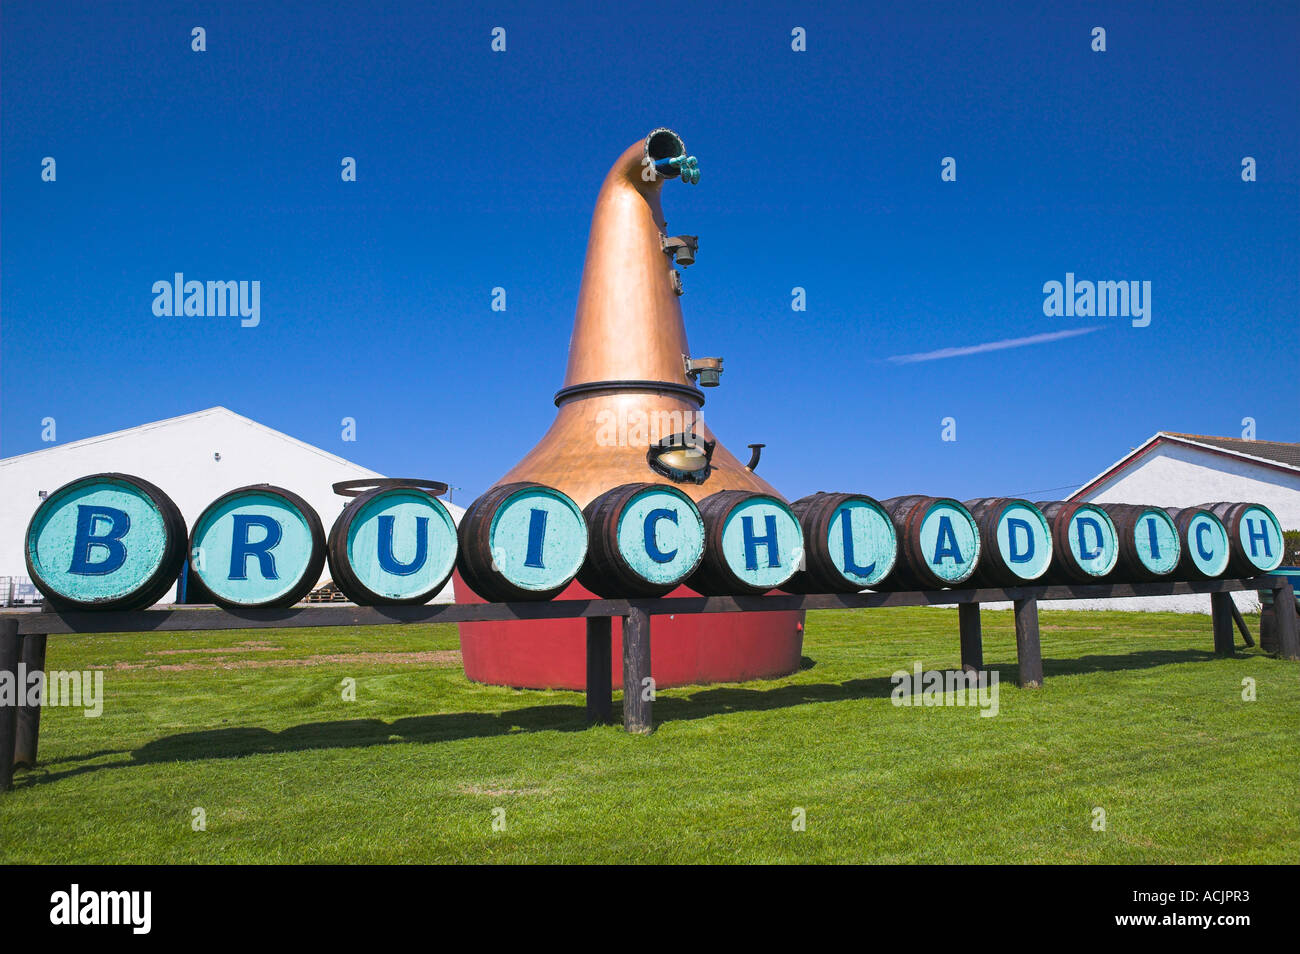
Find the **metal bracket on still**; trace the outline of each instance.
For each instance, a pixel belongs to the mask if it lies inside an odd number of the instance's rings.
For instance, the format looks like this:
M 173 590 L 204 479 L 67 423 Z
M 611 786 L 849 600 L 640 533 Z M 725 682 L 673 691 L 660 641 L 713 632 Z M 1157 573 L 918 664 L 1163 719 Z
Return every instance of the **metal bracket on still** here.
M 686 355 L 683 355 L 686 376 L 698 382 L 700 387 L 717 387 L 720 383 L 720 375 L 722 371 L 723 357 L 713 357 L 693 359 Z
M 695 263 L 695 254 L 698 248 L 698 236 L 689 235 L 671 236 L 661 235 L 661 248 L 669 256 L 671 261 L 684 267 Z

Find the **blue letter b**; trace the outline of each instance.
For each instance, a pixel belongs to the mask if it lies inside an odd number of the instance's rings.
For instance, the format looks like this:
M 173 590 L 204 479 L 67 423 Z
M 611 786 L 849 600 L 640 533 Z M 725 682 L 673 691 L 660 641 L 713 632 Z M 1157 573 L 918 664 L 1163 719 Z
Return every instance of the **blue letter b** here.
M 130 529 L 130 517 L 125 511 L 106 506 L 78 505 L 78 516 L 72 558 L 68 573 L 80 575 L 107 575 L 121 568 L 128 554 L 121 539 Z M 106 533 L 98 535 L 94 533 L 96 520 L 109 520 L 110 525 Z M 91 552 L 96 547 L 107 551 L 107 556 L 99 562 L 91 562 Z

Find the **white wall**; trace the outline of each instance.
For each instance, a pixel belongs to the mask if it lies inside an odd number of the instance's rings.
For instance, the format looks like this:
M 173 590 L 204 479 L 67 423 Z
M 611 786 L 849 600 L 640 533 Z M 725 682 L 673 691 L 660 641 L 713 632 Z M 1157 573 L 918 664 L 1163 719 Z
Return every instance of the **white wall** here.
M 1040 601 L 1039 609 L 1050 609 L 1083 611 L 1091 610 L 1145 612 L 1167 612 L 1211 614 L 1210 597 L 1207 593 L 1172 596 L 1105 599 L 1051 600 Z M 1257 613 L 1260 609 L 1260 601 L 1257 593 L 1251 590 L 1235 592 L 1230 595 L 1242 613 Z M 993 609 L 1009 609 L 1013 607 L 1012 602 L 981 603 L 982 608 Z M 1257 640 L 1259 633 L 1253 633 Z
M 265 427 L 220 407 L 201 412 L 1 460 L 0 464 L 0 576 L 27 576 L 23 550 L 27 524 L 40 502 L 38 491 L 51 492 L 75 478 L 102 472 L 122 472 L 149 480 L 169 495 L 183 515 L 189 529 L 204 508 L 224 492 L 253 483 L 269 483 L 293 491 L 310 503 L 320 516 L 326 533 L 349 499 L 334 494 L 330 486 L 337 481 L 382 476 L 374 472 Z M 452 601 L 450 582 L 435 598 L 435 602 Z M 452 504 L 447 505 L 457 523 L 464 510 Z M 163 598 L 163 603 L 175 600 L 175 587 Z M 321 581 L 328 578 L 327 565 Z

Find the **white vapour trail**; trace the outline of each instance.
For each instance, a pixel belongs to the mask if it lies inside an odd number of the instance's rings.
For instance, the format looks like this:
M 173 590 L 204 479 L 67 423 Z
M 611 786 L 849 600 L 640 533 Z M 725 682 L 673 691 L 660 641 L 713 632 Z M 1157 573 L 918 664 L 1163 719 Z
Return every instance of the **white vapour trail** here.
M 896 364 L 912 363 L 950 358 L 1006 349 L 1046 343 L 1089 333 L 1098 330 L 1100 326 L 1087 327 L 1046 333 L 1019 338 L 1007 339 L 967 346 L 946 348 L 930 352 L 890 356 L 886 360 Z

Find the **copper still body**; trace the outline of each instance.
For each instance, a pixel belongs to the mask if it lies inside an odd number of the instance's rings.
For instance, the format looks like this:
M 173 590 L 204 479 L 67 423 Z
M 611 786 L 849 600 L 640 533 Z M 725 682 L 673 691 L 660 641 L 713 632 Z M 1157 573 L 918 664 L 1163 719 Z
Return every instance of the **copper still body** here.
M 560 489 L 582 507 L 607 489 L 634 481 L 672 482 L 696 501 L 721 490 L 743 489 L 781 495 L 717 441 L 702 419 L 703 386 L 717 385 L 722 359 L 691 360 L 680 303 L 681 279 L 675 265 L 694 262 L 696 236 L 670 236 L 660 202 L 663 185 L 670 177 L 696 183 L 699 167 L 677 134 L 661 127 L 627 149 L 608 172 L 596 201 L 563 386 L 556 395 L 557 418 L 536 446 L 494 484 L 533 480 Z M 652 655 L 657 684 L 727 681 L 784 674 L 797 669 L 802 636 L 802 612 L 715 616 L 657 617 Z M 583 621 L 562 621 L 460 624 L 466 671 L 473 680 L 514 685 L 582 687 L 585 680 Z M 467 588 L 457 583 L 457 600 L 477 601 Z M 577 598 L 588 594 L 575 584 L 560 598 Z M 720 653 L 725 657 L 704 666 L 691 663 Z M 724 646 L 686 646 L 721 637 Z

